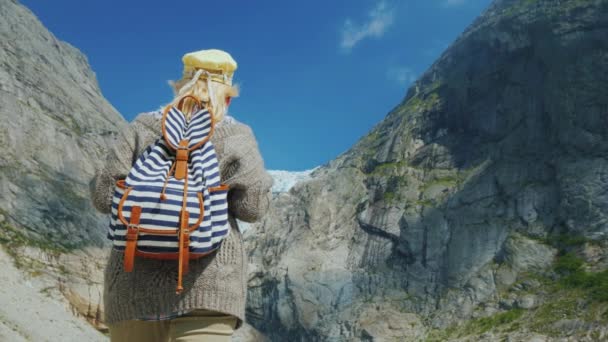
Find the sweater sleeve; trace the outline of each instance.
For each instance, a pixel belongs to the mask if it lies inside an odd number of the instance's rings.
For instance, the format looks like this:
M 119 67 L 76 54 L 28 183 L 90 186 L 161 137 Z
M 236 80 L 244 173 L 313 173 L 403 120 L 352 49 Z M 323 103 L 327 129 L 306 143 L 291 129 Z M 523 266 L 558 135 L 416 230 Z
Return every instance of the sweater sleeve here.
M 271 190 L 273 183 L 273 177 L 265 170 L 264 161 L 259 151 L 256 138 L 249 126 L 239 123 L 244 128 L 239 130 L 239 133 L 231 136 L 225 143 L 224 147 L 227 151 L 227 154 L 233 156 L 226 171 L 227 176 L 224 182 L 230 186 L 228 198 L 229 211 L 238 219 L 250 223 L 258 221 L 265 215 L 269 208 L 272 196 Z
M 116 139 L 112 145 L 108 150 L 104 164 L 96 173 L 90 184 L 90 194 L 93 205 L 99 212 L 106 214 L 111 213 L 111 205 L 115 182 L 119 179 L 126 177 L 131 167 L 141 153 L 151 143 L 161 135 L 159 120 L 149 113 L 142 113 L 135 118 L 131 123 L 120 131 Z

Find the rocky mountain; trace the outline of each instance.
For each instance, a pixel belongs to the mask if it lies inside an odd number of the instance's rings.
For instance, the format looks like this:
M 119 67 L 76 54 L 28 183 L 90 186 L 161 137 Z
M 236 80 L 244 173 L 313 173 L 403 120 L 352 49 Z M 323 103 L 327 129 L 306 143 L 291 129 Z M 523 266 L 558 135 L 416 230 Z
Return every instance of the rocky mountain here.
M 0 210 L 5 221 L 31 238 L 47 240 L 67 248 L 102 243 L 105 232 L 98 228 L 106 222 L 104 217 L 94 212 L 87 195 L 88 183 L 96 168 L 103 162 L 104 148 L 114 135 L 126 122 L 101 94 L 96 78 L 83 54 L 68 43 L 59 40 L 43 26 L 28 9 L 11 0 L 0 0 L 0 7 L 0 103 L 0 145 L 5 147 L 0 156 Z
M 272 177 L 274 182 L 272 187 L 273 199 L 277 197 L 279 194 L 287 192 L 294 186 L 299 183 L 310 179 L 310 174 L 319 167 L 315 167 L 315 168 L 307 170 L 300 171 L 278 170 L 267 170 Z M 245 232 L 253 226 L 253 224 L 239 220 L 237 219 L 239 230 L 243 233 Z
M 579 341 L 608 339 L 608 163 L 608 0 L 498 0 L 493 2 L 410 88 L 402 102 L 353 147 L 329 163 L 311 173 L 311 178 L 276 196 L 271 212 L 245 236 L 250 262 L 248 321 L 274 341 L 413 341 L 426 340 L 497 341 Z
M 105 251 L 99 247 L 104 243 L 107 217 L 96 213 L 89 201 L 88 184 L 96 168 L 101 166 L 107 145 L 126 122 L 101 94 L 96 78 L 83 54 L 68 43 L 59 40 L 43 26 L 29 10 L 15 1 L 0 0 L 0 145 L 4 147 L 0 157 L 0 235 L 2 270 L 0 298 L 0 341 L 71 341 L 75 340 L 98 341 L 107 339 L 93 327 L 101 328 L 100 288 Z

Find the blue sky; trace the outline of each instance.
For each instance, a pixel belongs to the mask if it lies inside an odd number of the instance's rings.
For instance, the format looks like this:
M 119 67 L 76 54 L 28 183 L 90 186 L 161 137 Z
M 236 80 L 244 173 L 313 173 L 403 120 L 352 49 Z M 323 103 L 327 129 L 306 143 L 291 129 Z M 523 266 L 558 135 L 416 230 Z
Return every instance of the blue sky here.
M 409 86 L 489 4 L 491 0 L 388 0 L 228 1 L 130 1 L 22 0 L 57 37 L 74 45 L 86 54 L 99 82 L 103 94 L 128 121 L 132 120 L 138 113 L 154 109 L 170 100 L 172 93 L 166 81 L 179 78 L 182 70 L 181 57 L 188 52 L 203 49 L 216 48 L 228 51 L 239 64 L 234 80 L 241 85 L 241 96 L 233 100 L 230 114 L 253 128 L 267 169 L 305 170 L 325 163 L 347 150 L 403 99 Z

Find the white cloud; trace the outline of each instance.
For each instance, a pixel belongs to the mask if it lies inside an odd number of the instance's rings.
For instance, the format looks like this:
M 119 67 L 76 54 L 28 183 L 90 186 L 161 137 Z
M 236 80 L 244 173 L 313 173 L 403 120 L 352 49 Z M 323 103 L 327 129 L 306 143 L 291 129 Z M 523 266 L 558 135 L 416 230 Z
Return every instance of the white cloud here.
M 362 40 L 369 37 L 374 38 L 379 38 L 383 36 L 386 31 L 394 22 L 394 10 L 388 7 L 385 1 L 381 1 L 368 13 L 369 19 L 362 23 L 358 24 L 349 19 L 346 20 L 342 29 L 342 35 L 341 46 L 344 51 L 349 51 Z
M 407 68 L 400 68 L 396 70 L 394 76 L 397 81 L 402 84 L 407 84 L 412 83 L 417 80 L 416 79 L 417 77 L 415 73 L 411 69 Z
M 387 76 L 388 78 L 396 82 L 400 85 L 403 86 L 407 85 L 416 81 L 417 76 L 415 72 L 411 69 L 407 67 L 399 66 L 395 66 L 397 67 L 392 67 L 388 69 Z

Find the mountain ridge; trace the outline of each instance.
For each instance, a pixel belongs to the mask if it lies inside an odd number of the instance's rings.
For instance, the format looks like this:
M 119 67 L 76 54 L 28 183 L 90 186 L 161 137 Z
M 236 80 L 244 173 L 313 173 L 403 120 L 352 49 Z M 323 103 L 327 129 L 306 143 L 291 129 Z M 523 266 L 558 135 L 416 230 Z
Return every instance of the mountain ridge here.
M 471 336 L 464 340 L 485 340 L 475 331 L 460 331 L 464 321 L 513 315 L 512 322 L 528 328 L 511 336 L 518 339 L 588 334 L 584 329 L 552 328 L 559 323 L 533 319 L 539 310 L 557 315 L 542 290 L 564 299 L 559 304 L 567 307 L 578 288 L 562 284 L 568 278 L 559 266 L 567 252 L 584 266 L 598 270 L 597 260 L 605 260 L 606 254 L 589 260 L 589 251 L 605 245 L 608 229 L 606 218 L 605 173 L 608 148 L 607 124 L 608 92 L 604 80 L 608 74 L 605 37 L 608 30 L 608 2 L 599 0 L 577 1 L 494 1 L 448 48 L 409 89 L 403 101 L 348 150 L 311 175 L 312 179 L 293 187 L 289 194 L 277 198 L 269 216 L 256 228 L 258 237 L 247 247 L 258 272 L 250 277 L 252 324 L 275 339 L 306 340 L 346 339 L 367 340 L 400 334 L 403 340 L 419 340 L 420 336 L 454 338 L 448 331 Z M 375 305 L 411 323 L 414 329 L 364 320 Z M 570 319 L 604 337 L 603 319 L 585 321 L 575 309 Z M 509 337 L 498 323 L 487 340 Z M 536 283 L 527 277 L 537 277 L 542 286 L 518 287 L 520 282 Z M 605 311 L 606 305 L 585 298 L 585 304 Z M 387 321 L 389 315 L 376 314 L 380 321 Z M 603 277 L 603 270 L 588 277 Z

